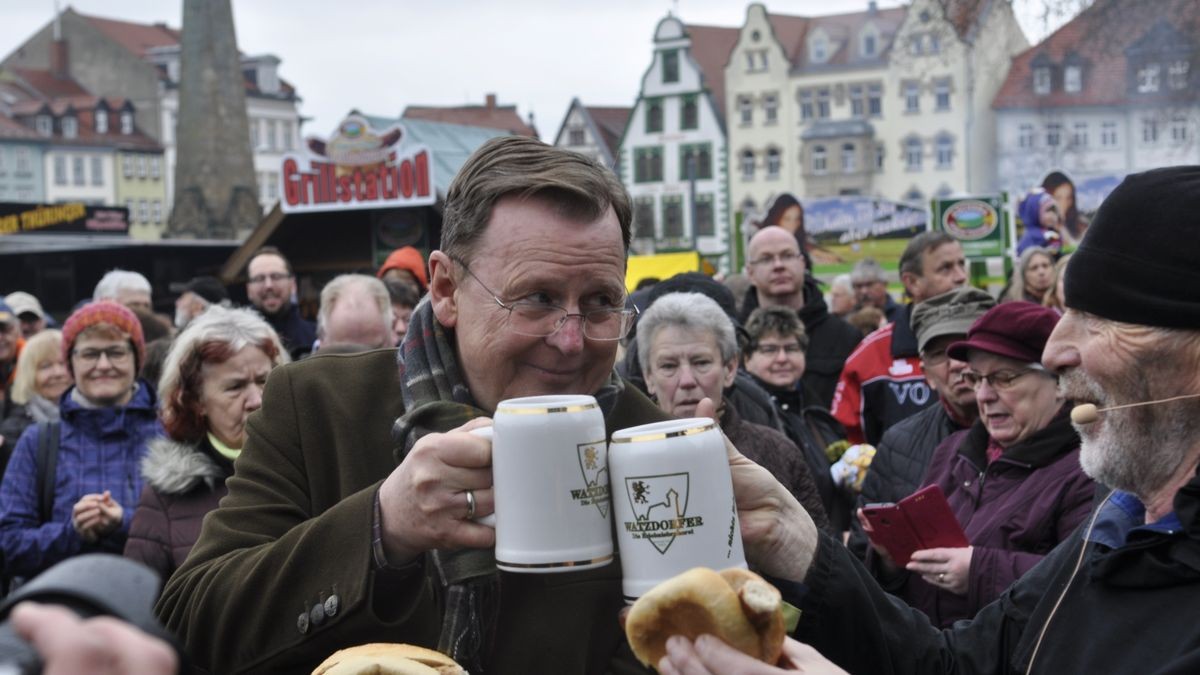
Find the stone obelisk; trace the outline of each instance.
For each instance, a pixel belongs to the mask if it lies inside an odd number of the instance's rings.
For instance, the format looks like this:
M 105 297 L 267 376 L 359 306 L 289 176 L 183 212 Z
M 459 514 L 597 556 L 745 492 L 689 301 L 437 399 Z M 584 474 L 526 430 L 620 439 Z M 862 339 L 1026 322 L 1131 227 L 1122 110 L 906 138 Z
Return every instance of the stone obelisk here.
M 174 204 L 168 225 L 168 236 L 184 238 L 242 238 L 257 225 L 261 216 L 251 150 L 243 77 L 234 29 L 231 0 L 183 0 L 178 122 L 176 132 L 177 154 L 175 172 Z

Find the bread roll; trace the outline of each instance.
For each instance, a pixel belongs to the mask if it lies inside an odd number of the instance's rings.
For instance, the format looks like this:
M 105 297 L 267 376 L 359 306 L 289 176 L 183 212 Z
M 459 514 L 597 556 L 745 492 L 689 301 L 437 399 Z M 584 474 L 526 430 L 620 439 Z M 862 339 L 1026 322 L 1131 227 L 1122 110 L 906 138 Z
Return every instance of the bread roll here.
M 626 619 L 626 633 L 634 653 L 644 665 L 653 666 L 666 654 L 665 643 L 670 636 L 680 635 L 692 640 L 703 634 L 714 635 L 740 651 L 771 664 L 778 662 L 785 634 L 780 593 L 756 574 L 743 569 L 731 569 L 720 573 L 704 568 L 694 568 L 656 586 L 635 602 Z
M 453 660 L 439 652 L 414 645 L 394 643 L 369 643 L 340 650 L 331 655 L 314 670 L 312 675 L 466 675 L 466 671 Z

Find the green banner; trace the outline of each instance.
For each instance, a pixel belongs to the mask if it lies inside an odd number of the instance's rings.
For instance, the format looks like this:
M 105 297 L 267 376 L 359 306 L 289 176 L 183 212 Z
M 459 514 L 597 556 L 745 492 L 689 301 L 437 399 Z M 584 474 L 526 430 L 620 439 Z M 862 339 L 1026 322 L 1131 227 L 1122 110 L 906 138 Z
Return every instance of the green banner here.
M 948 199 L 935 199 L 931 201 L 932 229 L 944 231 L 959 240 L 967 257 L 976 260 L 992 257 L 1006 257 L 1011 240 L 1011 222 L 1006 208 L 1007 194 L 1001 193 L 997 195 L 965 197 Z

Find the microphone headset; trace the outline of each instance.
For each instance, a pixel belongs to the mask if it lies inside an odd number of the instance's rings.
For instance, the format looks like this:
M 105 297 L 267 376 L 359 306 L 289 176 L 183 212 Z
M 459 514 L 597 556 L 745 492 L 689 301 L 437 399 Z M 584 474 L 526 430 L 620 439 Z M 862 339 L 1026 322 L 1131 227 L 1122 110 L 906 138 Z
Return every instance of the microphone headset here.
M 1078 405 L 1073 408 L 1070 415 L 1072 422 L 1079 425 L 1088 425 L 1096 422 L 1099 418 L 1100 413 L 1126 408 L 1137 407 L 1193 398 L 1200 398 L 1200 394 L 1189 394 L 1158 400 L 1127 404 L 1098 409 L 1096 405 L 1090 403 Z

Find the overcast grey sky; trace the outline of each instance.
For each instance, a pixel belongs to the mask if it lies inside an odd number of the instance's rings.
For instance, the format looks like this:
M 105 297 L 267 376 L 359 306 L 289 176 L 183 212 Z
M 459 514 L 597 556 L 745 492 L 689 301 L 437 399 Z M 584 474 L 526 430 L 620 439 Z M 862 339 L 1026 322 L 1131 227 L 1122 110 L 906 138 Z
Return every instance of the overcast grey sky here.
M 650 57 L 652 34 L 658 20 L 673 10 L 687 23 L 741 26 L 747 4 L 728 0 L 479 0 L 233 0 L 239 46 L 244 53 L 272 53 L 281 58 L 280 75 L 295 85 L 302 98 L 301 113 L 313 119 L 303 127 L 306 135 L 326 136 L 352 107 L 374 114 L 398 116 L 407 105 L 482 103 L 486 93 L 495 92 L 501 104 L 516 104 L 523 118 L 532 111 L 542 138 L 552 139 L 573 96 L 590 105 L 632 105 Z M 71 0 L 70 4 L 81 13 L 147 23 L 163 21 L 177 28 L 182 19 L 180 0 Z M 53 17 L 55 0 L 0 0 L 3 21 L 0 30 L 0 54 L 7 54 Z M 766 0 L 768 11 L 782 14 L 815 15 L 864 10 L 868 0 Z M 1040 17 L 1047 0 L 1013 0 L 1027 35 L 1033 43 L 1062 21 Z M 899 0 L 879 0 L 880 7 L 898 6 Z

